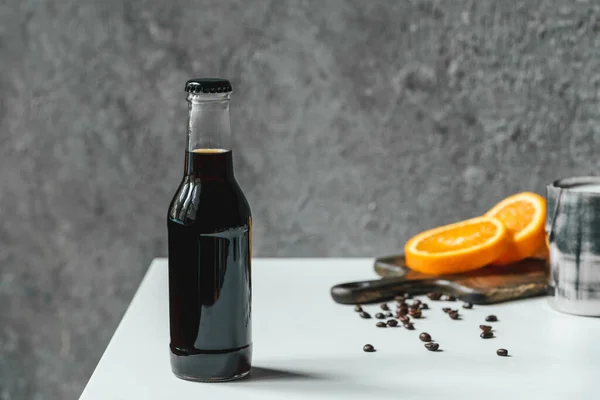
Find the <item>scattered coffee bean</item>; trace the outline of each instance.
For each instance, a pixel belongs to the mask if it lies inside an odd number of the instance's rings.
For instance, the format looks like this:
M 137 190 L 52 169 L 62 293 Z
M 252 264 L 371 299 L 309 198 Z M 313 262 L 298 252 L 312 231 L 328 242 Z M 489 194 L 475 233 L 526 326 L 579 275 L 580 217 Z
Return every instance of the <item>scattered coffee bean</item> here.
M 451 310 L 452 309 L 448 307 L 444 307 L 443 309 L 442 307 L 442 311 L 446 313 L 449 313 Z
M 419 335 L 419 339 L 424 342 L 431 342 L 432 339 L 430 334 L 424 332 Z
M 391 319 L 387 321 L 387 325 L 391 327 L 395 327 L 398 326 L 398 321 L 394 319 Z
M 451 319 L 458 320 L 460 316 L 457 310 L 452 310 L 447 314 L 449 315 Z
M 385 317 L 383 313 L 376 313 L 375 316 L 375 318 L 380 319 L 384 319 Z
M 413 301 L 412 304 L 413 306 L 418 307 L 419 307 L 422 302 L 419 300 L 417 299 Z
M 374 352 L 375 350 L 374 346 L 370 344 L 367 344 L 363 346 L 363 351 L 366 352 Z
M 497 316 L 493 315 L 488 315 L 485 319 L 485 321 L 490 322 L 494 322 L 498 321 Z
M 382 303 L 380 306 L 381 309 L 385 311 L 389 311 L 389 308 L 387 303 Z
M 444 294 L 441 298 L 442 301 L 456 301 L 456 298 L 453 296 L 446 294 Z
M 462 307 L 465 309 L 472 309 L 473 305 L 473 304 L 469 302 L 465 302 Z
M 421 310 L 425 310 L 429 309 L 428 304 L 426 303 L 421 303 L 419 307 Z
M 402 310 L 397 311 L 396 316 L 396 318 L 398 318 L 402 316 L 404 316 L 408 314 L 408 310 L 404 309 L 400 309 Z
M 414 318 L 421 318 L 422 314 L 421 310 L 417 309 L 412 309 L 412 307 L 409 311 L 409 315 L 413 317 Z
M 384 328 L 387 327 L 387 324 L 383 322 L 380 321 L 376 323 L 376 326 L 380 328 Z
M 371 317 L 372 316 L 368 313 L 364 311 L 361 311 L 359 314 L 360 317 L 366 319 L 370 319 Z
M 442 296 L 441 293 L 437 292 L 429 292 L 431 293 L 427 293 L 427 297 L 431 300 L 435 300 L 434 301 L 440 300 L 441 296 Z
M 410 322 L 410 317 L 407 315 L 403 315 L 398 318 L 402 323 L 406 323 Z
M 488 339 L 494 337 L 494 333 L 490 331 L 483 331 L 480 335 L 480 337 L 484 339 Z
M 429 342 L 424 344 L 425 348 L 430 351 L 437 351 L 439 348 L 439 343 Z
M 361 306 L 360 305 L 356 305 L 354 309 L 355 312 L 362 312 L 363 310 Z
M 508 350 L 504 349 L 503 350 L 502 348 L 497 350 L 497 355 L 503 357 L 509 356 L 508 355 Z
M 388 318 L 392 318 L 393 316 L 394 315 L 390 312 L 386 312 L 388 313 L 385 313 L 385 317 Z
M 409 330 L 413 330 L 415 329 L 413 324 L 409 322 L 409 323 L 404 324 L 404 327 Z
M 492 327 L 488 325 L 479 325 L 480 329 L 484 332 L 488 332 L 492 330 Z

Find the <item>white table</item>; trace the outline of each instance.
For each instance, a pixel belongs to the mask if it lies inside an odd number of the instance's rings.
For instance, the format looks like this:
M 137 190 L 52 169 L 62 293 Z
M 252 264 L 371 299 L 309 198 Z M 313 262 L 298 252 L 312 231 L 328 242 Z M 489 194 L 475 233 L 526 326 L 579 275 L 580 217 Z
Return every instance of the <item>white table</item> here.
M 432 309 L 425 312 L 426 318 L 416 322 L 414 331 L 398 328 L 375 328 L 376 319 L 363 320 L 350 307 L 339 305 L 330 300 L 329 290 L 332 285 L 345 281 L 375 278 L 371 259 L 255 259 L 253 263 L 253 327 L 254 349 L 253 371 L 247 379 L 229 383 L 209 384 L 184 381 L 172 376 L 169 363 L 167 263 L 165 259 L 155 259 L 82 395 L 82 400 L 183 399 L 346 399 L 533 399 L 600 399 L 600 391 L 595 386 L 600 377 L 600 319 L 571 316 L 558 313 L 549 308 L 544 298 L 491 306 L 476 306 L 471 310 L 460 310 L 464 320 L 452 321 L 440 309 L 445 306 L 459 307 L 460 303 L 435 302 L 425 299 Z M 501 320 L 494 324 L 497 338 L 485 340 L 480 338 L 478 325 L 492 312 Z M 440 344 L 442 352 L 428 352 L 418 338 L 421 331 L 428 331 Z M 361 349 L 366 342 L 373 344 L 378 352 L 365 354 Z M 503 358 L 496 355 L 497 348 L 507 348 L 512 356 Z M 378 306 L 364 307 L 374 315 Z

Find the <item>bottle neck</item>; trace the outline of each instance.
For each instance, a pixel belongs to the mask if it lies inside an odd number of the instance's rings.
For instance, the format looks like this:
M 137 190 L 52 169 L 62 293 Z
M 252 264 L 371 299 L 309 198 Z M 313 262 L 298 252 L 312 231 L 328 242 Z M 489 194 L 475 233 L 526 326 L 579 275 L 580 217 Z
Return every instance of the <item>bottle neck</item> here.
M 204 179 L 228 179 L 233 178 L 233 169 L 231 145 L 231 132 L 229 112 L 230 93 L 217 93 L 203 94 L 188 94 L 189 114 L 185 169 L 185 175 L 189 175 Z
M 197 149 L 191 152 L 186 151 L 185 166 L 185 176 L 193 177 L 194 179 L 223 181 L 224 180 L 234 180 L 232 156 L 232 150 L 226 150 L 202 149 Z
M 187 151 L 192 152 L 199 149 L 210 149 L 231 150 L 231 132 L 229 112 L 229 107 L 230 93 L 213 93 L 211 94 L 188 94 L 187 100 L 189 105 L 188 136 L 187 147 Z

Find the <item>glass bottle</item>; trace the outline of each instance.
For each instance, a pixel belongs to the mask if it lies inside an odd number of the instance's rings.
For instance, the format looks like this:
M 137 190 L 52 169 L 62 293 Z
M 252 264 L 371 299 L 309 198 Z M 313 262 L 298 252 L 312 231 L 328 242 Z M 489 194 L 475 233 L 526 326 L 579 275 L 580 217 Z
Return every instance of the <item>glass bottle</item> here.
M 244 377 L 250 371 L 252 350 L 251 329 L 251 237 L 252 223 L 249 205 L 234 176 L 232 156 L 229 105 L 232 88 L 228 79 L 194 79 L 187 82 L 185 87 L 189 109 L 187 145 L 185 156 L 184 176 L 168 209 L 168 241 L 171 368 L 175 375 L 183 379 L 199 381 L 226 381 Z

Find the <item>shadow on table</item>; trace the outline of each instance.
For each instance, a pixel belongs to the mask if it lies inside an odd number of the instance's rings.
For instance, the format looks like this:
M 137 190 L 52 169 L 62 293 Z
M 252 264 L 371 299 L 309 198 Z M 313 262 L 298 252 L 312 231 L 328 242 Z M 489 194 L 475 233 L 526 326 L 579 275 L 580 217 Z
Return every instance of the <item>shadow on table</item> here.
M 357 365 L 360 359 L 353 358 L 347 359 L 330 359 L 320 362 L 317 371 L 313 360 L 289 360 L 288 365 L 263 367 L 252 367 L 251 373 L 245 378 L 234 382 L 244 387 L 244 390 L 273 391 L 279 391 L 285 393 L 297 391 L 301 391 L 308 396 L 312 393 L 333 398 L 338 398 L 342 396 L 362 394 L 366 396 L 381 396 L 385 397 L 391 393 L 388 389 L 369 383 L 365 383 L 360 379 L 356 379 L 354 368 L 348 366 Z M 380 356 L 379 362 L 383 361 Z M 397 363 L 395 358 L 392 362 Z
M 322 375 L 314 373 L 309 373 L 290 370 L 256 367 L 252 367 L 250 374 L 244 379 L 234 382 L 263 381 L 290 380 L 319 380 L 327 378 Z

